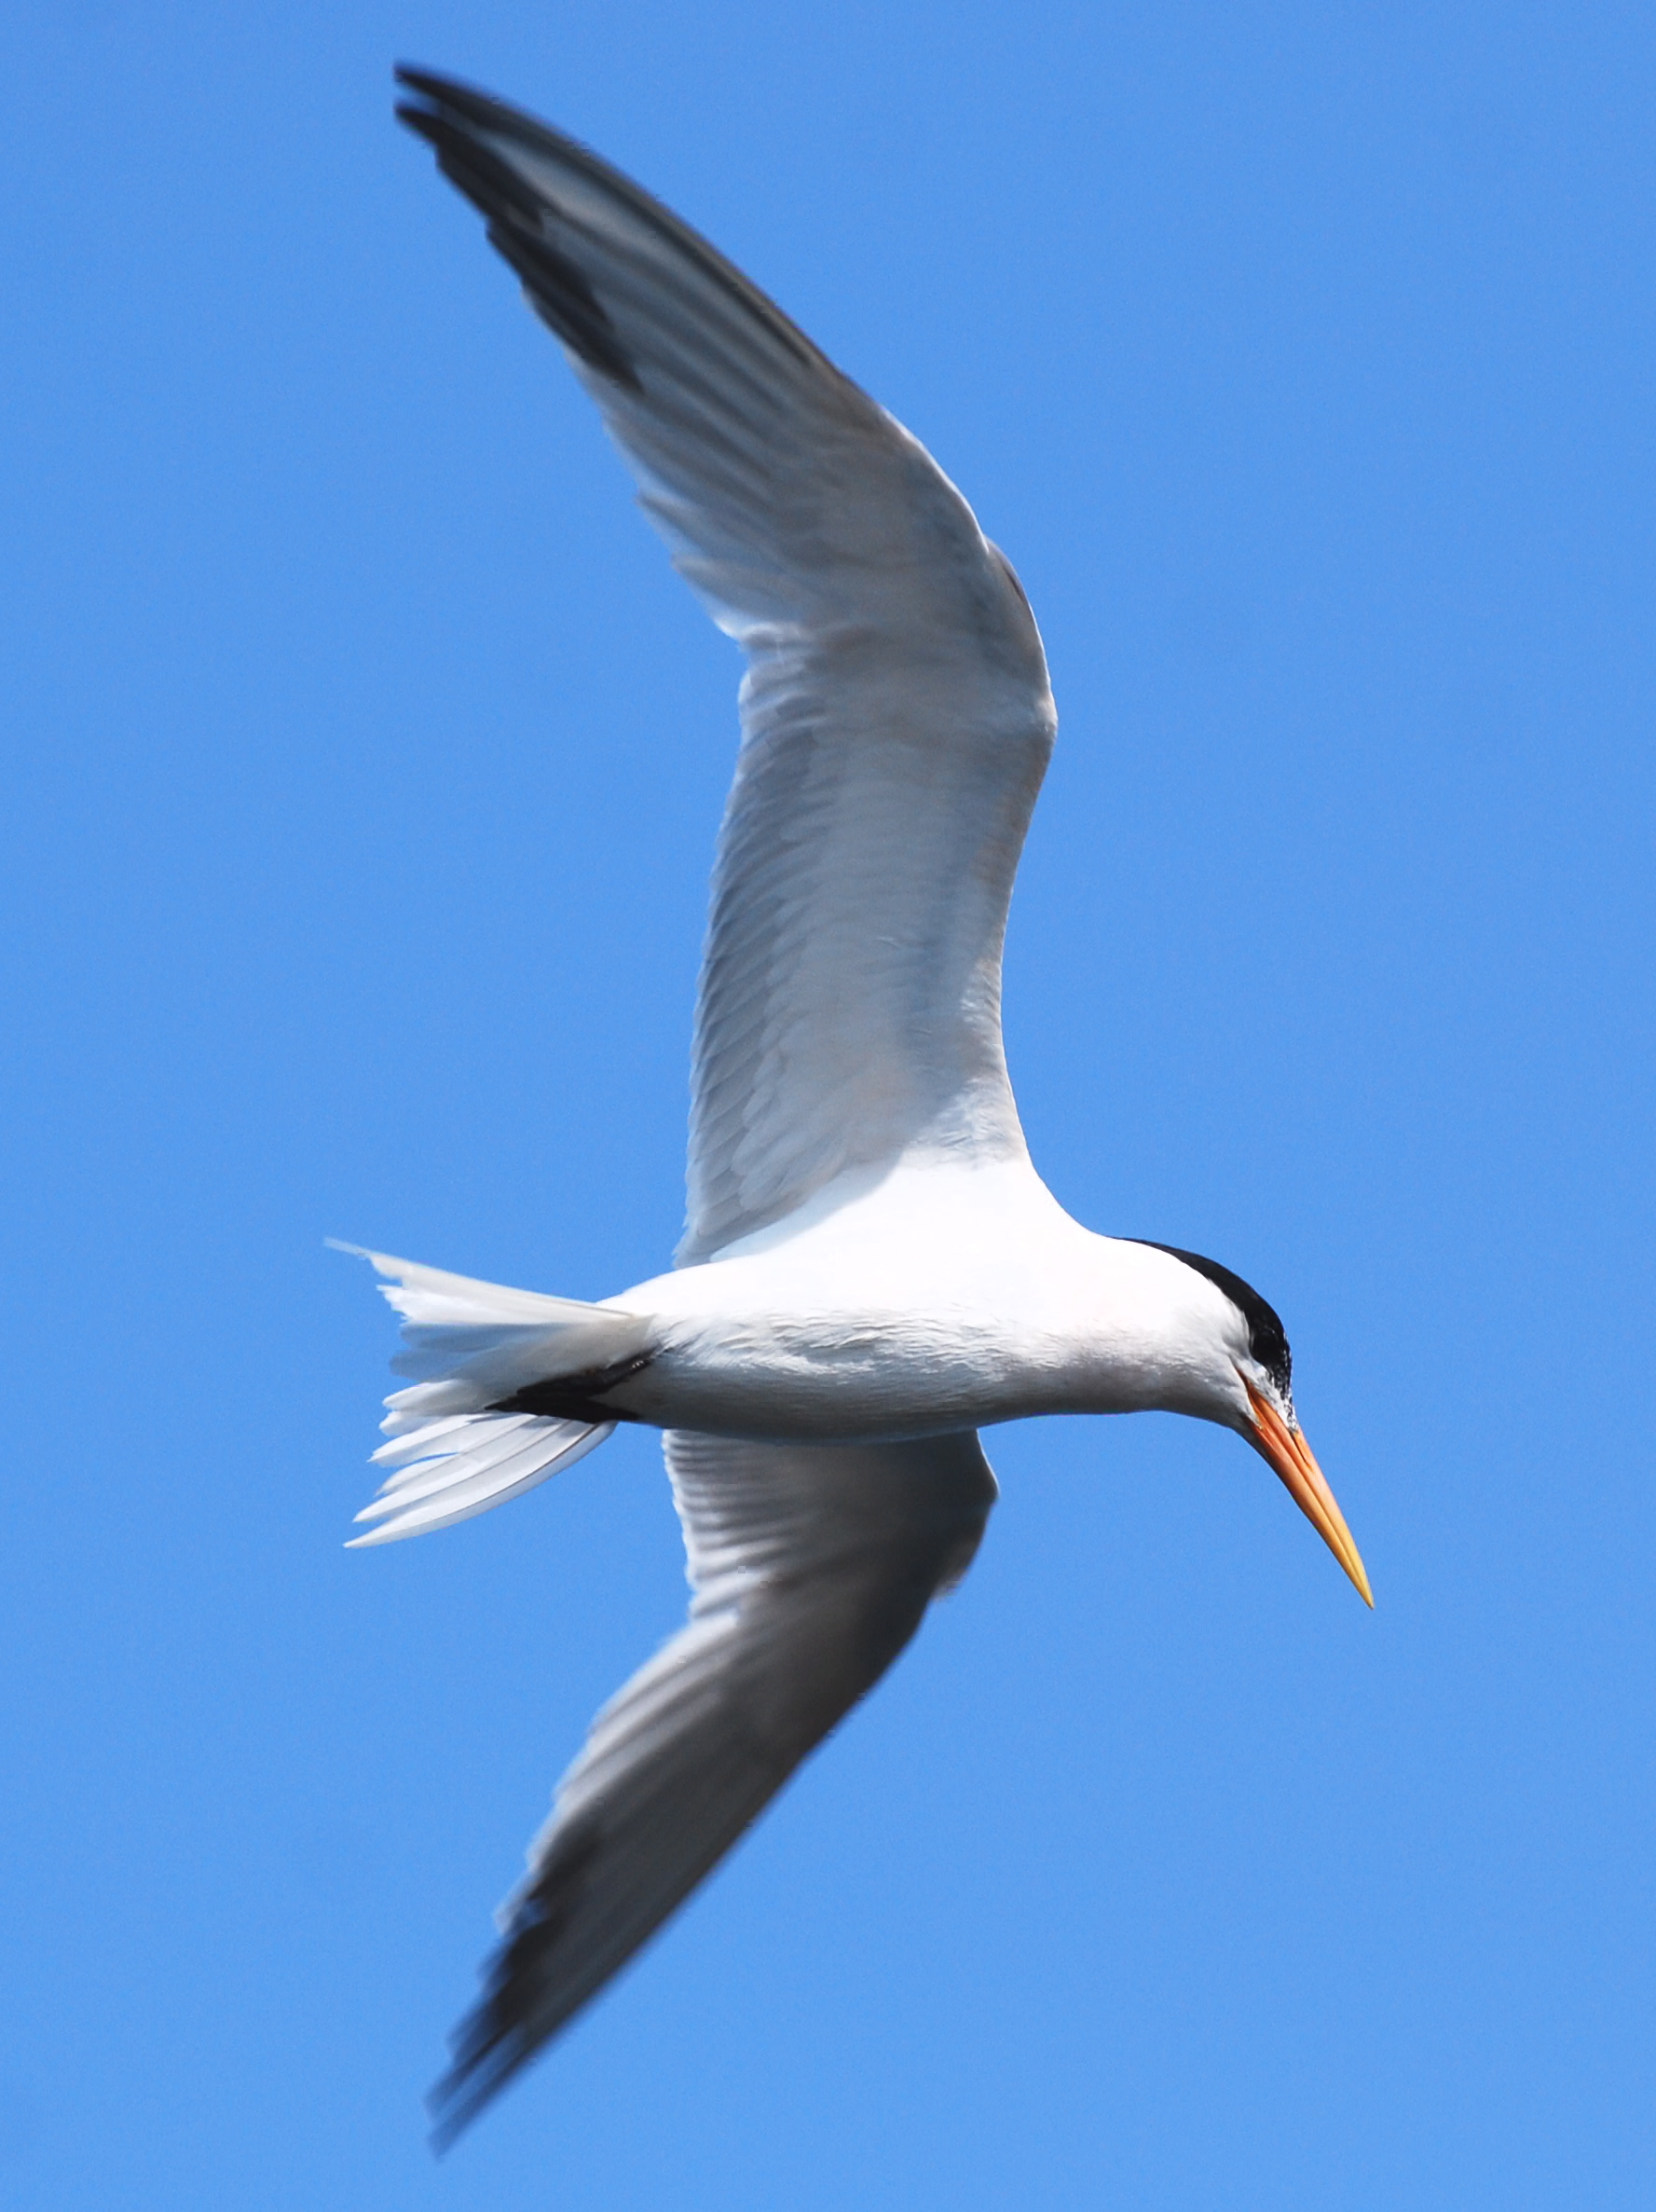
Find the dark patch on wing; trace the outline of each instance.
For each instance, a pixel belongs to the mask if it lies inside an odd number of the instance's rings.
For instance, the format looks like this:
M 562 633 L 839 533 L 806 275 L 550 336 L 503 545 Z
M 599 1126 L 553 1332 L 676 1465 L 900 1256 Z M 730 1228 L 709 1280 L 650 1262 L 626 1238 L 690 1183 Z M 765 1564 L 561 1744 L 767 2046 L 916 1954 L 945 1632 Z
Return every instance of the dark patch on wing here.
M 641 392 L 642 386 L 635 365 L 616 339 L 609 318 L 581 269 L 543 239 L 516 227 L 490 223 L 486 233 L 489 241 L 521 278 L 532 306 L 552 329 L 582 361 L 633 392 Z
M 1129 1239 L 1179 1259 L 1212 1283 L 1239 1310 L 1247 1323 L 1252 1354 L 1270 1378 L 1286 1403 L 1292 1405 L 1292 1357 L 1282 1323 L 1274 1309 L 1246 1281 L 1216 1261 L 1194 1253 L 1144 1239 Z
M 598 1402 L 603 1394 L 640 1372 L 650 1364 L 650 1353 L 642 1353 L 625 1361 L 526 1385 L 507 1398 L 488 1405 L 486 1411 L 577 1421 L 596 1424 L 615 1421 L 636 1421 L 640 1417 Z
M 558 1838 L 529 1891 L 515 1907 L 507 1938 L 486 1964 L 485 1994 L 451 2039 L 451 2064 L 426 2101 L 433 2118 L 432 2146 L 442 2153 L 536 2052 L 545 2034 L 537 2017 L 537 1999 L 547 1978 L 547 1967 L 580 1902 L 583 1876 L 603 1842 L 601 1828 L 595 1820 L 574 1824 Z
M 435 147 L 440 169 L 492 221 L 517 220 L 539 227 L 544 209 L 540 196 L 522 175 L 490 148 L 434 110 L 400 103 L 395 111 L 399 119 Z
M 636 368 L 618 341 L 609 318 L 584 273 L 546 236 L 548 216 L 555 217 L 557 208 L 487 146 L 441 112 L 403 103 L 396 108 L 399 118 L 435 147 L 440 170 L 488 217 L 487 239 L 520 279 L 536 311 L 582 361 L 633 392 L 642 390 Z
M 799 362 L 821 373 L 841 388 L 846 381 L 820 350 L 762 290 L 671 210 L 588 147 L 526 113 L 466 85 L 420 70 L 400 65 L 395 77 L 430 106 L 402 103 L 396 112 L 404 123 L 438 146 L 440 165 L 494 222 L 501 221 L 502 205 L 544 232 L 544 216 L 557 212 L 541 192 L 478 141 L 482 131 L 554 161 L 607 194 L 633 218 L 682 255 Z M 638 390 L 636 364 L 623 381 Z M 449 164 L 452 158 L 471 172 L 471 182 Z M 536 211 L 531 219 L 525 196 Z

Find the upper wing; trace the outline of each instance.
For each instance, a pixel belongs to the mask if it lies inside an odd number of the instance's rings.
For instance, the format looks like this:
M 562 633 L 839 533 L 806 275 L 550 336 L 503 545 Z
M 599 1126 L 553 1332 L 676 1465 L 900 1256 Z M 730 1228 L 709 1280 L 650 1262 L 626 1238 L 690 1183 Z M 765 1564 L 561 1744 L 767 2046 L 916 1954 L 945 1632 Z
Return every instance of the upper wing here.
M 502 1911 L 503 1943 L 486 1971 L 486 1997 L 457 2032 L 453 2066 L 432 2096 L 440 2140 L 449 2140 L 629 1958 L 737 1838 L 803 1757 L 879 1678 L 912 1635 L 935 1592 L 957 1580 L 974 1555 L 997 1488 L 974 1434 L 882 1447 L 771 1447 L 670 1431 L 664 1448 L 685 1534 L 693 1599 L 689 1622 L 596 1717 L 585 1747 L 560 1784 L 551 1821 L 530 1849 L 528 1876 Z
M 1056 725 L 1040 639 L 1020 586 L 959 494 L 915 440 L 836 369 L 762 294 L 672 214 L 587 150 L 518 112 L 441 78 L 402 72 L 421 103 L 398 112 L 435 145 L 442 169 L 489 216 L 489 235 L 564 346 L 644 486 L 644 503 L 675 548 L 677 563 L 746 652 L 741 756 L 722 832 L 697 1021 L 685 1260 L 700 1259 L 787 1213 L 847 1168 L 882 1168 L 918 1146 L 984 1158 L 1023 1147 L 1001 1050 L 1000 952 L 1012 878 Z

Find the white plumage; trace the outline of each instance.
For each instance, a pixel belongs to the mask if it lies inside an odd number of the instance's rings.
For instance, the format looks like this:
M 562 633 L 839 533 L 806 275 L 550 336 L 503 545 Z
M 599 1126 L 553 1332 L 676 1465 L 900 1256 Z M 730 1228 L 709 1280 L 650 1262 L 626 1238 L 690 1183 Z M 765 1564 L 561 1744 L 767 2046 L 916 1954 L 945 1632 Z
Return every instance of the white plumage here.
M 601 1985 L 707 1871 L 822 1736 L 870 1687 L 974 1554 L 996 1490 L 975 1431 L 1027 1413 L 1171 1408 L 1234 1427 L 1269 1461 L 1367 1596 L 1361 1560 L 1293 1416 L 1287 1345 L 1275 1313 L 1241 1279 L 1198 1256 L 1092 1235 L 1063 1214 L 1030 1164 L 1006 1071 L 1000 1027 L 1001 948 L 1014 872 L 1056 728 L 1041 639 L 1017 578 L 929 455 L 701 239 L 594 155 L 529 117 L 445 79 L 402 72 L 417 101 L 399 111 L 473 203 L 601 410 L 684 574 L 746 655 L 736 774 L 720 838 L 696 1024 L 687 1225 L 676 1270 L 595 1305 L 508 1289 L 371 1253 L 407 1340 L 376 1464 L 390 1470 L 357 1543 L 373 1546 L 442 1527 L 511 1499 L 595 1448 L 623 1419 L 662 1427 L 694 1591 L 689 1625 L 599 1714 L 501 1917 L 503 1941 L 436 2098 L 440 2135 L 450 2136 Z

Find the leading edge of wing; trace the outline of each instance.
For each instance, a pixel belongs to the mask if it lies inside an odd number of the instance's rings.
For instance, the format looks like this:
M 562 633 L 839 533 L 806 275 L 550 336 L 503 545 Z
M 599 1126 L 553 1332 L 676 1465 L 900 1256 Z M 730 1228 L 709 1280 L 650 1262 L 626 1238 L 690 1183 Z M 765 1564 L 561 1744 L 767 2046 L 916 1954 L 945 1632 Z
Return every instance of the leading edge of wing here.
M 502 1910 L 503 1943 L 486 1970 L 484 1998 L 456 2033 L 452 2066 L 431 2097 L 436 2144 L 443 2149 L 636 1953 L 740 1836 L 809 1752 L 876 1683 L 911 1637 L 934 1595 L 960 1579 L 975 1553 L 997 1489 L 975 1433 L 881 1447 L 774 1447 L 670 1431 L 664 1442 L 685 1535 L 693 1598 L 689 1622 L 595 1718 L 584 1748 L 560 1783 L 551 1821 L 530 1849 L 528 1875 Z

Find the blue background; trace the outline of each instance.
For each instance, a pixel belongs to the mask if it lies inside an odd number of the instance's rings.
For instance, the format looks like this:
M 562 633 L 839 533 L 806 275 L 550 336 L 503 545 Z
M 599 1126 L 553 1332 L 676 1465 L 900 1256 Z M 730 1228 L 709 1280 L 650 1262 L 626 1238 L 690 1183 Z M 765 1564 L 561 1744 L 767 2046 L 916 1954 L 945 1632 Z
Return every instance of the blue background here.
M 19 2207 L 1642 2207 L 1651 2201 L 1650 764 L 1655 34 L 1636 7 L 605 1 L 603 7 L 54 2 L 4 18 L 5 810 L 7 1427 L 0 2185 Z M 499 1516 L 389 1552 L 346 1555 L 392 1332 L 362 1269 L 322 1249 L 328 1232 L 505 1281 L 598 1297 L 656 1270 L 677 1232 L 690 1010 L 710 846 L 732 753 L 735 657 L 671 574 L 576 386 L 460 204 L 388 118 L 394 56 L 466 74 L 582 134 L 703 227 L 934 449 L 1020 570 L 1047 634 L 1063 728 L 1013 910 L 1008 1049 L 1037 1163 L 1080 1218 L 1215 1254 L 1280 1306 L 1296 1351 L 1302 1413 L 1375 1576 L 1372 1618 L 1262 1465 L 1224 1434 L 1169 1420 L 1031 1424 L 991 1438 L 1006 1495 L 971 1580 L 673 1929 L 440 2167 L 417 2107 L 527 1839 L 590 1713 L 680 1614 L 680 1553 L 652 1438 L 633 1435 Z

